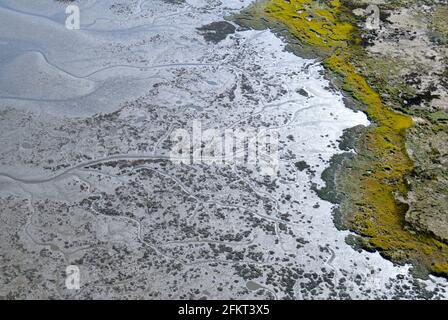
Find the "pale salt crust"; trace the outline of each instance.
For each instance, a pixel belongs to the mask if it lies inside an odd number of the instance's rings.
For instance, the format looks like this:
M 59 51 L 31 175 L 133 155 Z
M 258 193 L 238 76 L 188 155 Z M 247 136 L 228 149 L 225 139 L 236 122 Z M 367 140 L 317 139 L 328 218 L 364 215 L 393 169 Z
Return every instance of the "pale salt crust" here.
M 5 257 L 6 268 L 33 269 L 36 276 L 23 281 L 23 275 L 0 274 L 0 295 L 14 294 L 19 297 L 98 298 L 286 298 L 368 298 L 421 297 L 437 288 L 437 296 L 446 297 L 446 281 L 433 277 L 426 281 L 414 280 L 409 273 L 409 266 L 395 266 L 377 253 L 357 252 L 343 241 L 349 232 L 336 230 L 332 220 L 332 205 L 319 199 L 311 189 L 312 182 L 322 187 L 321 175 L 331 157 L 341 151 L 333 146 L 346 128 L 368 124 L 365 115 L 345 107 L 340 93 L 330 89 L 319 62 L 303 59 L 285 51 L 285 44 L 270 31 L 239 30 L 217 44 L 207 42 L 195 29 L 246 7 L 251 1 L 188 1 L 177 5 L 164 1 L 130 1 L 110 9 L 120 1 L 80 1 L 82 30 L 72 31 L 64 29 L 64 7 L 51 1 L 27 1 L 0 0 L 0 123 L 1 139 L 0 192 L 2 225 L 0 251 Z M 258 128 L 264 130 L 277 130 L 280 134 L 280 171 L 277 188 L 271 191 L 253 166 L 248 174 L 242 167 L 189 166 L 190 183 L 183 182 L 186 167 L 168 166 L 162 171 L 146 163 L 157 175 L 147 180 L 136 175 L 131 160 L 165 158 L 169 155 L 169 135 L 174 128 L 190 129 L 194 120 L 200 120 L 204 128 Z M 111 217 L 102 208 L 104 195 L 116 193 L 116 188 L 122 186 L 125 199 L 135 196 L 132 183 L 137 182 L 167 210 L 153 209 L 150 215 L 132 202 L 146 200 L 139 194 L 133 201 L 121 200 L 114 207 L 122 213 Z M 81 258 L 88 262 L 81 264 L 82 290 L 73 292 L 64 288 L 64 271 L 67 264 L 78 264 Z M 242 260 L 237 262 L 220 253 L 212 259 L 203 258 L 211 243 L 224 244 L 236 252 L 244 252 Z M 266 282 L 269 272 L 278 275 L 293 267 L 301 272 L 294 278 L 293 293 L 286 292 L 278 279 Z M 261 269 L 261 274 L 251 280 L 261 287 L 257 290 L 246 290 L 247 279 L 234 268 L 244 263 Z M 121 115 L 108 126 L 83 125 L 83 119 L 119 110 Z M 101 165 L 109 160 L 129 160 L 129 168 L 87 167 L 93 164 Z M 221 241 L 219 235 L 245 233 L 250 234 L 240 241 Z M 208 229 L 207 238 L 198 232 L 187 235 L 180 226 Z M 245 223 L 250 209 L 261 222 L 249 229 Z M 306 161 L 315 173 L 293 169 L 295 161 Z M 98 199 L 86 209 L 80 202 L 99 193 Z M 262 253 L 263 259 L 250 262 L 250 251 Z M 223 221 L 212 216 L 219 206 L 226 217 Z M 123 245 L 130 252 L 121 257 L 115 246 Z M 105 265 L 94 261 L 102 259 L 102 253 L 113 261 Z M 289 221 L 283 225 L 280 217 L 289 213 Z M 220 192 L 213 191 L 217 182 L 224 186 Z M 182 265 L 177 273 L 172 273 L 172 265 Z M 67 205 L 71 205 L 69 216 L 62 215 Z M 137 143 L 148 143 L 142 152 Z M 156 220 L 171 222 L 154 226 Z M 146 261 L 155 261 L 156 266 L 147 266 Z M 274 229 L 266 233 L 264 223 Z M 98 142 L 99 136 L 107 143 Z

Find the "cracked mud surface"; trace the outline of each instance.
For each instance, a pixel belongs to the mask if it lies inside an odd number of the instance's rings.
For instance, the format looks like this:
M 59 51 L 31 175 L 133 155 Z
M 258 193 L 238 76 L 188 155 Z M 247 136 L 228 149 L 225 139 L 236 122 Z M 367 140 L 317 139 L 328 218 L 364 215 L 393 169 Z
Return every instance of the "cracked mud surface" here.
M 65 6 L 49 0 L 30 5 L 28 1 L 0 1 L 1 47 L 0 62 L 0 161 L 0 297 L 12 299 L 35 298 L 76 299 L 99 298 L 287 299 L 336 298 L 441 298 L 447 297 L 446 280 L 432 277 L 425 281 L 411 277 L 408 266 L 396 266 L 376 253 L 355 250 L 344 242 L 349 232 L 338 231 L 332 221 L 332 205 L 318 197 L 312 186 L 322 186 L 321 175 L 333 155 L 343 152 L 336 146 L 345 128 L 369 124 L 364 114 L 345 108 L 341 93 L 331 89 L 318 62 L 300 58 L 284 50 L 285 44 L 270 31 L 243 30 L 223 19 L 249 5 L 252 1 L 80 1 L 82 27 L 80 31 L 66 30 L 63 25 Z M 192 123 L 199 120 L 204 128 L 278 130 L 280 135 L 278 176 L 264 176 L 257 165 L 178 164 L 170 158 L 170 136 L 178 127 L 191 132 Z M 81 271 L 81 290 L 68 290 L 65 286 L 65 270 L 68 265 L 78 265 Z M 209 41 L 202 30 L 226 33 Z

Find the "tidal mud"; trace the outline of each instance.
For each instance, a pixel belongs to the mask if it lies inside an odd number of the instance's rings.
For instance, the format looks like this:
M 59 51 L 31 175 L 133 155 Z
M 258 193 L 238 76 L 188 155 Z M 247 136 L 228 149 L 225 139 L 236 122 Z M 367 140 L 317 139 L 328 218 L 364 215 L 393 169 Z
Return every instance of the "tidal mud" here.
M 73 1 L 81 8 L 81 30 L 67 30 L 64 25 L 66 2 L 52 1 L 0 0 L 1 48 L 0 133 L 0 255 L 0 298 L 12 299 L 343 299 L 446 298 L 448 294 L 446 280 L 430 275 L 428 279 L 417 279 L 410 274 L 410 265 L 397 265 L 385 259 L 376 251 L 360 250 L 361 240 L 348 230 L 338 230 L 332 220 L 334 205 L 320 198 L 316 192 L 326 186 L 321 178 L 335 156 L 351 152 L 370 123 L 364 113 L 354 111 L 362 104 L 348 95 L 344 96 L 325 71 L 322 56 L 312 60 L 305 56 L 316 57 L 314 46 L 289 44 L 273 30 L 239 27 L 231 19 L 255 2 L 248 0 L 211 0 Z M 171 156 L 173 144 L 172 133 L 180 128 L 192 135 L 195 120 L 205 129 L 275 131 L 279 133 L 277 173 L 273 175 L 264 175 L 259 164 L 193 162 L 181 163 Z M 224 27 L 226 36 L 218 42 L 208 41 L 201 30 L 217 24 Z M 80 272 L 80 289 L 66 287 L 67 266 L 77 266 Z M 350 139 L 342 138 L 344 131 L 352 127 L 362 128 Z M 343 49 L 344 35 L 333 39 Z M 340 32 L 352 32 L 345 25 Z M 284 26 L 281 34 L 289 34 Z

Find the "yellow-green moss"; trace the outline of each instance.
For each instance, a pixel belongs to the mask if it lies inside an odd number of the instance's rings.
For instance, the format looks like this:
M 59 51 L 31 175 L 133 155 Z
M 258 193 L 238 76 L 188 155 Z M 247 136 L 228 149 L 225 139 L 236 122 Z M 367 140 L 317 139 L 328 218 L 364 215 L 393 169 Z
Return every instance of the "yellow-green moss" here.
M 432 269 L 435 274 L 444 275 L 448 274 L 448 263 L 443 263 L 445 264 L 439 263 L 435 263 L 434 265 L 433 263 Z
M 337 16 L 341 4 L 339 0 L 330 1 L 330 7 L 318 1 L 281 1 L 267 1 L 264 5 L 263 13 L 270 17 L 275 19 L 287 26 L 288 30 L 297 38 L 303 42 L 316 48 L 326 53 L 330 53 L 337 48 L 347 46 L 347 42 L 352 38 L 353 28 L 351 24 L 337 21 Z
M 379 95 L 353 65 L 355 54 L 362 50 L 354 25 L 347 21 L 340 21 L 340 15 L 350 16 L 339 0 L 325 1 L 299 0 L 269 0 L 260 4 L 256 11 L 265 18 L 282 24 L 303 44 L 311 47 L 315 55 L 323 58 L 325 67 L 336 75 L 341 89 L 349 93 L 364 106 L 364 110 L 374 124 L 361 139 L 357 156 L 343 173 L 342 184 L 346 198 L 342 206 L 347 222 L 352 230 L 365 237 L 368 246 L 378 249 L 386 256 L 398 262 L 415 262 L 419 263 L 434 273 L 448 275 L 448 246 L 429 235 L 413 232 L 405 227 L 405 214 L 408 208 L 405 204 L 400 204 L 396 199 L 397 194 L 406 194 L 407 190 L 405 176 L 413 171 L 413 164 L 407 154 L 405 146 L 405 131 L 413 125 L 410 117 L 393 111 L 384 105 Z

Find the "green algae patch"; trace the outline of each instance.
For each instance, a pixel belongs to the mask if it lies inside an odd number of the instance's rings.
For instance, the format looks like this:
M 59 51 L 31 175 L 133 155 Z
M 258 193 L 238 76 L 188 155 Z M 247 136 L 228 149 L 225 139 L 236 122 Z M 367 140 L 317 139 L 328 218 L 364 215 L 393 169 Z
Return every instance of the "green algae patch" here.
M 397 112 L 385 106 L 379 94 L 356 67 L 356 60 L 366 59 L 351 11 L 338 0 L 317 1 L 307 0 L 268 0 L 253 6 L 250 10 L 234 20 L 241 24 L 258 28 L 270 28 L 286 37 L 293 52 L 311 52 L 313 57 L 322 59 L 325 67 L 330 73 L 334 84 L 349 95 L 367 115 L 373 124 L 362 133 L 355 144 L 356 157 L 348 157 L 338 166 L 342 169 L 333 173 L 333 182 L 338 190 L 333 190 L 333 199 L 337 199 L 340 204 L 338 219 L 338 223 L 362 236 L 364 248 L 371 250 L 378 250 L 384 256 L 398 263 L 411 263 L 434 274 L 448 276 L 448 246 L 430 234 L 414 230 L 407 225 L 405 218 L 406 213 L 409 208 L 405 200 L 408 189 L 405 177 L 413 173 L 414 166 L 406 151 L 406 130 L 414 126 L 411 117 Z
M 312 46 L 325 53 L 331 53 L 334 49 L 347 46 L 347 42 L 351 40 L 354 28 L 350 23 L 337 21 L 337 16 L 340 11 L 341 3 L 337 0 L 329 2 L 329 6 L 323 2 L 315 1 L 268 1 L 264 9 L 264 13 L 270 17 L 275 19 L 284 24 L 293 35 L 302 42 Z

